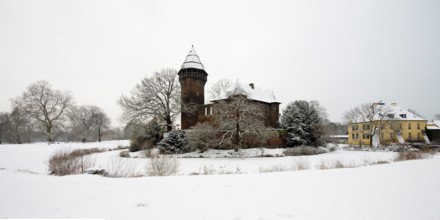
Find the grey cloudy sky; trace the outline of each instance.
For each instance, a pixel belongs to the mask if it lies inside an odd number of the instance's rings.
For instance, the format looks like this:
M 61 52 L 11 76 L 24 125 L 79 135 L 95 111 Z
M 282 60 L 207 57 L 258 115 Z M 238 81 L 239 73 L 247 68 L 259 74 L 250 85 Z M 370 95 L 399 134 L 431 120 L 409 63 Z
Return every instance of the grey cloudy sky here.
M 440 0 L 349 0 L 315 1 L 311 0 L 259 1 L 98 1 L 81 0 L 63 1 L 0 0 L 0 111 L 10 111 L 9 99 L 20 95 L 29 84 L 43 79 L 48 80 L 55 89 L 70 90 L 76 99 L 77 104 L 94 104 L 100 106 L 115 120 L 121 112 L 116 100 L 123 94 L 127 94 L 144 77 L 164 67 L 179 68 L 193 44 L 209 74 L 207 87 L 221 78 L 238 79 L 244 83 L 253 82 L 257 86 L 273 90 L 278 99 L 285 104 L 296 99 L 317 100 L 326 108 L 331 120 L 340 122 L 345 111 L 359 104 L 375 101 L 396 102 L 403 107 L 415 109 L 428 119 L 440 111 L 439 91 L 440 83 Z

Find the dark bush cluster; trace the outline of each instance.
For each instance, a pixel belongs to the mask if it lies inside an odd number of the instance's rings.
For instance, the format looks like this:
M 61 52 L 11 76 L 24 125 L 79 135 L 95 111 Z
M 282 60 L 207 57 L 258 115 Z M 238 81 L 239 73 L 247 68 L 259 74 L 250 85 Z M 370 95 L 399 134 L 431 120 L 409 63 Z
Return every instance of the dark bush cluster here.
M 130 152 L 133 152 L 146 149 L 150 149 L 152 148 L 161 140 L 162 136 L 162 129 L 157 119 L 154 119 L 149 122 L 145 124 L 146 123 L 139 123 L 132 125 L 135 132 L 132 133 L 130 146 L 129 149 Z

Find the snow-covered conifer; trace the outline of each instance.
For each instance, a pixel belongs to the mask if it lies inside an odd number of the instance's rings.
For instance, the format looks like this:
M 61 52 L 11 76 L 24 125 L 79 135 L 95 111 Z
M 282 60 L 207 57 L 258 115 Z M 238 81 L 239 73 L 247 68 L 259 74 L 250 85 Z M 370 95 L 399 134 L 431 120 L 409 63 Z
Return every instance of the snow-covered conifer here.
M 312 102 L 301 100 L 297 100 L 297 101 L 289 103 L 283 111 L 281 118 L 281 127 L 286 129 L 288 133 L 286 136 L 287 140 L 287 145 L 291 147 L 303 145 L 308 145 L 317 146 L 322 144 L 322 134 L 323 134 L 321 122 L 322 120 L 319 113 L 318 109 L 316 109 L 316 101 Z
M 188 151 L 187 144 L 187 134 L 182 130 L 172 130 L 165 138 L 158 143 L 158 147 L 161 152 L 166 153 L 178 153 L 176 154 L 184 153 Z

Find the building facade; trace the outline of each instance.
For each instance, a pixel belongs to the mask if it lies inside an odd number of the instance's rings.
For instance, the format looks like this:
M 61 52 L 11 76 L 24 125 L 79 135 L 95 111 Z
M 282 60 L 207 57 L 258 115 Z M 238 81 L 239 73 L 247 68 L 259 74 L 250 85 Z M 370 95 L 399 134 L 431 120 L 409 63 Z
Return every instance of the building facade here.
M 373 145 L 385 145 L 393 143 L 398 143 L 402 144 L 406 143 L 425 142 L 429 142 L 426 132 L 427 120 L 416 115 L 400 107 L 397 104 L 393 103 L 391 105 L 383 108 L 384 109 L 376 113 L 384 116 L 371 122 L 360 119 L 348 124 L 348 144 L 352 145 L 369 146 L 371 142 Z M 375 136 L 370 136 L 373 132 Z
M 182 104 L 181 125 L 181 129 L 188 129 L 199 123 L 210 121 L 210 118 L 220 113 L 220 105 L 225 102 L 227 102 L 229 97 L 222 97 L 222 99 L 216 100 L 212 100 L 206 104 L 205 99 L 205 94 L 204 89 L 208 75 L 195 50 L 194 47 L 192 47 L 178 73 L 179 79 L 181 86 L 181 100 Z M 261 114 L 255 119 L 262 120 L 265 126 L 277 128 L 279 124 L 279 108 L 280 102 L 278 102 L 272 92 L 267 90 L 263 90 L 257 87 L 252 83 L 248 85 L 245 85 L 237 83 L 246 94 L 247 102 L 250 105 L 256 108 Z

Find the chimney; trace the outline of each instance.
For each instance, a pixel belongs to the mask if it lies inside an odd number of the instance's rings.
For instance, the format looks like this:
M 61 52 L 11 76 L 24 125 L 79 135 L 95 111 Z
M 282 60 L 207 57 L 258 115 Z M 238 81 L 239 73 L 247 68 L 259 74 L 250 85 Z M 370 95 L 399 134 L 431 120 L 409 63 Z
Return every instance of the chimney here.
M 254 83 L 250 83 L 249 85 L 253 90 L 254 88 Z

